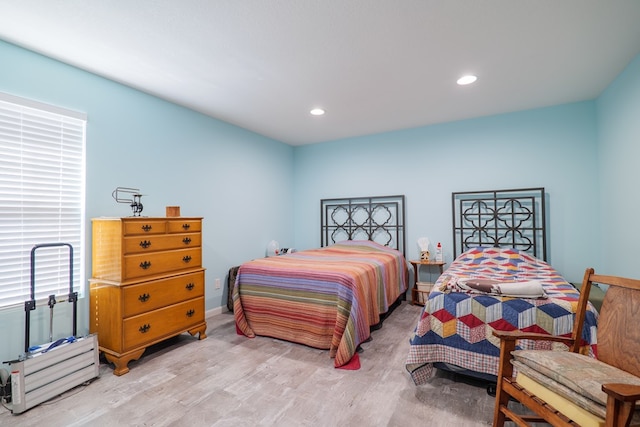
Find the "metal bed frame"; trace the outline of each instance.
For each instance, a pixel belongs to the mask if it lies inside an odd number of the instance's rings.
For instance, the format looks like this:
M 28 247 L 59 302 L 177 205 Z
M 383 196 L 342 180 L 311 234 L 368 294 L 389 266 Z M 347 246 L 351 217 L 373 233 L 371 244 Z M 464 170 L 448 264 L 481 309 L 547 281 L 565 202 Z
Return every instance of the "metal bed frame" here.
M 396 195 L 392 196 L 385 196 L 327 199 L 320 200 L 321 216 L 321 247 L 327 246 L 343 240 L 370 240 L 401 251 L 404 256 L 406 252 L 405 203 L 405 195 Z
M 545 192 L 543 187 L 533 188 L 463 192 L 452 192 L 453 237 L 454 247 L 454 258 L 468 249 L 481 246 L 506 247 L 512 247 L 528 253 L 533 256 L 547 261 Z
M 547 261 L 547 247 L 545 191 L 543 187 L 531 188 L 462 192 L 452 192 L 452 208 L 454 259 L 467 250 L 476 247 L 512 247 Z M 495 395 L 495 384 L 496 378 L 492 375 L 467 370 L 450 363 L 436 362 L 434 367 L 486 382 L 487 392 L 491 395 Z

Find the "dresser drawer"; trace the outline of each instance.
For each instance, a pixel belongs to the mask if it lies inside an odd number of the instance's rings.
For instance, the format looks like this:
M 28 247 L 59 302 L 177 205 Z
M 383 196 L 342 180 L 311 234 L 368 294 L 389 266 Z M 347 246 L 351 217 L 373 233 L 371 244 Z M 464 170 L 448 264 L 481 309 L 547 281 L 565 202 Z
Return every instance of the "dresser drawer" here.
M 185 274 L 169 278 L 156 280 L 134 285 L 123 287 L 123 300 L 124 304 L 123 313 L 123 317 L 129 317 L 147 312 L 182 301 L 204 296 L 204 270 L 195 273 Z
M 197 248 L 183 249 L 168 251 L 163 251 L 145 254 L 127 255 L 124 256 L 124 279 L 131 279 L 187 269 L 201 267 L 201 247 Z
M 145 252 L 160 251 L 172 249 L 180 249 L 201 246 L 201 233 L 183 233 L 181 234 L 172 234 L 124 237 L 124 254 L 145 253 Z
M 123 321 L 123 341 L 124 351 L 134 348 L 138 346 L 171 336 L 177 332 L 184 331 L 190 327 L 204 322 L 204 297 L 200 297 L 180 303 L 144 314 L 128 318 Z
M 166 233 L 166 221 L 159 219 L 132 219 L 128 220 L 124 220 L 123 225 L 124 229 L 122 233 L 126 236 L 133 235 L 143 235 L 162 234 Z
M 168 232 L 171 233 L 199 232 L 201 231 L 201 220 L 191 219 L 184 219 L 180 220 L 179 219 L 175 220 L 168 220 Z

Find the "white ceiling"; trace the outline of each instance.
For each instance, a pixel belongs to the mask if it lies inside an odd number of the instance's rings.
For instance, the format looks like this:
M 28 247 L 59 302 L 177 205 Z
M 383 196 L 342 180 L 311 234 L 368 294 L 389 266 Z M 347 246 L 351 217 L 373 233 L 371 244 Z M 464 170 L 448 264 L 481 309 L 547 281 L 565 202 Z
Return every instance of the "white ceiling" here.
M 40 53 L 274 139 L 293 145 L 313 143 L 596 98 L 640 51 L 640 0 L 157 0 L 1 0 L 0 5 L 0 38 Z M 465 72 L 480 76 L 475 85 L 460 87 L 454 81 Z M 308 111 L 319 105 L 327 110 L 326 116 L 312 117 Z

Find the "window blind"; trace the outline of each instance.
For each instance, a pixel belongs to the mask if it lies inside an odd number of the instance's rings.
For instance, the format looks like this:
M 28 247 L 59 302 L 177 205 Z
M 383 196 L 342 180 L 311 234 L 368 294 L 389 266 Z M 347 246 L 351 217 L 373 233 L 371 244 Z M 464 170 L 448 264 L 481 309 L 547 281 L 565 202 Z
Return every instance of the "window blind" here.
M 86 118 L 83 114 L 0 93 L 0 307 L 21 304 L 31 299 L 31 251 L 35 244 L 52 243 L 67 243 L 73 245 L 73 286 L 75 291 L 83 292 L 82 286 L 84 275 L 84 247 L 85 141 Z M 57 300 L 67 299 L 69 291 L 69 249 L 63 246 L 38 249 L 35 254 L 35 265 L 36 301 L 47 299 L 49 295 L 56 295 Z

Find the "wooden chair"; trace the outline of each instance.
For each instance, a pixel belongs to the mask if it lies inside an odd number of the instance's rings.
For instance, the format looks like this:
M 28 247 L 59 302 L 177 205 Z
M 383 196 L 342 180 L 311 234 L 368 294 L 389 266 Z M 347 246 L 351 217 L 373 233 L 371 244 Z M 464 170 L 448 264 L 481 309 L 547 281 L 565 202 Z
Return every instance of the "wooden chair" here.
M 520 426 L 528 426 L 530 422 L 542 422 L 557 426 L 579 426 L 583 421 L 576 421 L 577 416 L 568 414 L 567 405 L 558 403 L 556 408 L 538 396 L 550 393 L 554 396 L 563 394 L 546 383 L 537 389 L 536 394 L 529 389 L 534 389 L 532 382 L 526 383 L 524 373 L 517 369 L 518 375 L 514 378 L 513 354 L 517 340 L 523 339 L 552 341 L 565 343 L 575 355 L 546 350 L 528 350 L 514 353 L 518 356 L 575 358 L 578 364 L 588 362 L 597 369 L 610 370 L 614 367 L 622 371 L 619 376 L 601 375 L 597 381 L 604 393 L 599 404 L 597 419 L 605 419 L 605 426 L 629 426 L 634 414 L 636 403 L 640 398 L 640 334 L 640 280 L 594 274 L 594 269 L 590 268 L 585 272 L 571 339 L 532 333 L 494 331 L 494 335 L 501 339 L 500 357 L 493 426 L 501 427 L 508 419 Z M 599 317 L 597 333 L 597 361 L 589 356 L 579 355 L 580 341 L 590 290 L 593 282 L 608 285 Z M 508 408 L 509 399 L 515 399 L 535 414 L 529 415 L 518 415 Z M 544 378 L 562 378 L 562 367 L 541 363 L 542 370 L 559 368 Z M 589 385 L 590 390 L 579 397 L 602 392 Z M 580 367 L 573 363 L 570 367 L 578 372 Z M 593 416 L 593 409 L 588 409 L 587 416 Z M 577 400 L 567 399 L 565 403 L 573 403 Z M 523 366 L 516 361 L 516 366 Z M 587 403 L 593 400 L 586 399 Z M 518 383 L 520 377 L 522 384 Z

